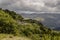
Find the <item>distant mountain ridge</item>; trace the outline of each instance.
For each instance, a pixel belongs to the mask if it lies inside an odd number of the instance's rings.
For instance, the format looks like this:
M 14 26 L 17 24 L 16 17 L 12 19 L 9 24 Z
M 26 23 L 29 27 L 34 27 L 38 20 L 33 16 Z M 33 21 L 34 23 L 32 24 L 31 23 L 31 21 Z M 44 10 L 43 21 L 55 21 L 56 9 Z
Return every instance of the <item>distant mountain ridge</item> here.
M 54 13 L 56 14 L 52 13 L 45 13 L 41 14 L 43 13 L 39 14 L 37 13 L 33 14 L 35 13 L 31 14 L 27 14 L 21 13 L 21 15 L 25 18 L 38 19 L 40 18 L 44 20 L 42 21 L 41 19 L 40 22 L 41 22 L 46 26 L 47 26 L 52 29 L 56 30 L 60 30 L 60 14 Z

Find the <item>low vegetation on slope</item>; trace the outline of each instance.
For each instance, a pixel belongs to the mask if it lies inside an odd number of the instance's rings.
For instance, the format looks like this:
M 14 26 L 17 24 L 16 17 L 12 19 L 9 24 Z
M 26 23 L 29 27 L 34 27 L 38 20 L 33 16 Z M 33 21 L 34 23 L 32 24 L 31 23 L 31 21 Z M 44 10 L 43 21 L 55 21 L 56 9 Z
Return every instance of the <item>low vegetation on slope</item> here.
M 0 40 L 31 40 L 31 39 L 26 37 L 20 36 L 16 36 L 9 34 L 0 34 Z
M 43 24 L 38 21 L 30 19 L 25 19 L 20 15 L 16 14 L 14 11 L 10 11 L 6 9 L 7 10 L 2 10 L 0 7 L 0 34 L 11 34 L 15 36 L 23 36 L 31 39 L 32 40 L 60 40 L 60 37 L 59 32 L 54 32 L 54 31 L 50 29 L 45 27 Z

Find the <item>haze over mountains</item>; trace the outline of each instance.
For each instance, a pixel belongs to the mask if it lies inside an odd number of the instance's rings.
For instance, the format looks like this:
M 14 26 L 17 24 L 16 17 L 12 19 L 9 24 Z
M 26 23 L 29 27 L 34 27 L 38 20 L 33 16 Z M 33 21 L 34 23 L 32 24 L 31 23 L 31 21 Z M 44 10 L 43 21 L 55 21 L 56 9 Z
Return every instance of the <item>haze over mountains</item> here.
M 59 30 L 60 30 L 60 14 L 58 13 L 42 13 L 44 14 L 40 13 L 39 14 L 35 13 L 31 14 L 21 13 L 21 15 L 25 18 L 35 19 L 40 21 L 46 26 L 47 26 L 52 29 Z

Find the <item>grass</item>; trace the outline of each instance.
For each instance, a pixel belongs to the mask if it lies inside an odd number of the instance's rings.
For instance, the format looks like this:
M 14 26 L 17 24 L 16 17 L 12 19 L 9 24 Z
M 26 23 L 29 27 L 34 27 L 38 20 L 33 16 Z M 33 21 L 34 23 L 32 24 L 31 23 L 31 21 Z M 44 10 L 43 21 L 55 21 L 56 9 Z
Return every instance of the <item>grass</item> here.
M 32 40 L 29 38 L 20 36 L 16 36 L 9 34 L 0 34 L 0 40 Z

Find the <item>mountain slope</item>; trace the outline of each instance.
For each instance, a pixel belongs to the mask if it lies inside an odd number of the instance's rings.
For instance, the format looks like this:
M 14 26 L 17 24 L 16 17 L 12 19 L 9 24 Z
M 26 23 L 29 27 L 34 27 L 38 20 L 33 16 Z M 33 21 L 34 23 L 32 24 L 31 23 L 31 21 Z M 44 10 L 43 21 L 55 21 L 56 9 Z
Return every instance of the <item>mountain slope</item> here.
M 23 36 L 31 39 L 32 40 L 43 40 L 47 39 L 45 40 L 53 39 L 52 36 L 55 38 L 56 36 L 57 38 L 55 39 L 59 38 L 57 37 L 59 34 L 59 32 L 54 32 L 54 31 L 50 29 L 45 27 L 43 24 L 38 21 L 31 19 L 25 19 L 20 15 L 19 15 L 12 11 L 6 10 L 8 9 L 4 10 L 0 9 L 0 33 L 3 34 L 1 33 L 6 34 L 11 34 L 15 36 Z

